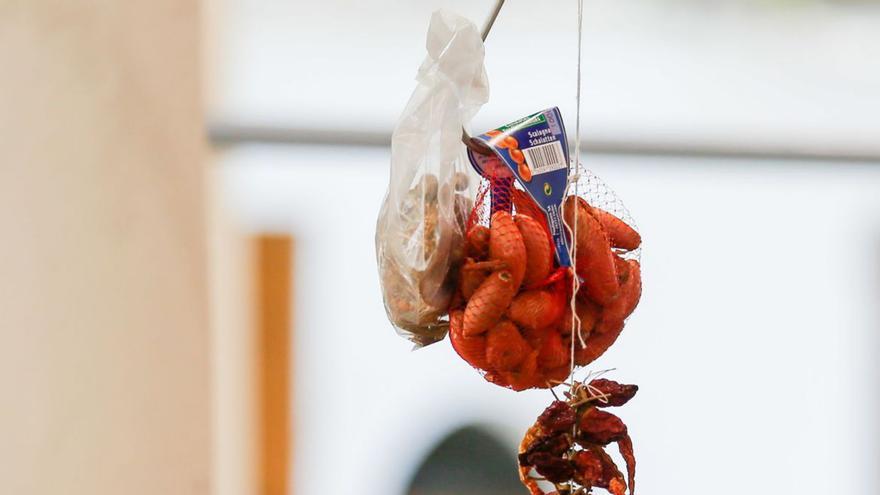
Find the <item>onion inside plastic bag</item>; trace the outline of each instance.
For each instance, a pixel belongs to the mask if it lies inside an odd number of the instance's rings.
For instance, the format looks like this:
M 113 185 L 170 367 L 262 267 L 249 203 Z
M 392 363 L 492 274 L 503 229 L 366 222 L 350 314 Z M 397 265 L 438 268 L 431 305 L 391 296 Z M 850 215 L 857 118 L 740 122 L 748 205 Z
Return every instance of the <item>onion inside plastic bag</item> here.
M 377 220 L 375 243 L 378 267 L 386 313 L 399 334 L 422 346 L 441 340 L 448 330 L 448 308 L 455 286 L 454 278 L 462 261 L 462 248 L 466 221 L 472 205 L 469 192 L 468 165 L 461 140 L 462 129 L 488 99 L 488 82 L 483 63 L 484 49 L 479 30 L 470 20 L 441 9 L 433 14 L 428 31 L 426 47 L 429 54 L 418 70 L 417 85 L 393 132 L 389 187 Z

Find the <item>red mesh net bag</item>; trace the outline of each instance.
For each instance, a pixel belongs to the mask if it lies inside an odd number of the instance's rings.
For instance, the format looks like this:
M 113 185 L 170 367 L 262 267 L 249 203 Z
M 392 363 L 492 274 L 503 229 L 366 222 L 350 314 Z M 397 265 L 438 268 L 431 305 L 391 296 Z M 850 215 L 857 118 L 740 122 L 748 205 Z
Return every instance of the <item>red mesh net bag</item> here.
M 621 205 L 608 200 L 617 198 L 592 175 L 586 179 L 581 196 L 568 196 L 563 203 L 563 217 L 569 233 L 574 268 L 559 266 L 544 212 L 517 183 L 506 167 L 488 167 L 467 223 L 465 239 L 465 258 L 457 280 L 457 291 L 450 309 L 450 340 L 456 352 L 490 382 L 517 390 L 553 387 L 568 377 L 573 367 L 586 365 L 601 356 L 619 336 L 625 320 L 634 309 L 641 292 L 641 279 L 638 259 L 639 235 L 623 218 L 630 218 Z M 593 202 L 605 201 L 607 210 L 591 205 L 589 192 L 607 194 L 607 199 L 593 193 Z
M 572 248 L 572 260 L 578 277 L 573 289 L 577 292 L 574 300 L 575 312 L 581 321 L 580 341 L 575 346 L 575 365 L 586 365 L 597 359 L 613 345 L 621 333 L 629 316 L 633 313 L 641 298 L 642 282 L 640 259 L 641 251 L 641 238 L 627 209 L 610 188 L 591 172 L 582 170 L 568 188 L 571 194 L 563 201 L 564 221 L 569 230 Z
M 458 278 L 458 293 L 450 312 L 450 337 L 453 347 L 464 360 L 483 372 L 486 379 L 499 385 L 519 390 L 548 387 L 566 379 L 570 370 L 570 355 L 565 338 L 559 331 L 569 296 L 567 270 L 559 269 L 544 214 L 525 192 L 514 185 L 513 177 L 500 167 L 487 171 L 488 177 L 481 186 L 467 225 L 465 259 Z

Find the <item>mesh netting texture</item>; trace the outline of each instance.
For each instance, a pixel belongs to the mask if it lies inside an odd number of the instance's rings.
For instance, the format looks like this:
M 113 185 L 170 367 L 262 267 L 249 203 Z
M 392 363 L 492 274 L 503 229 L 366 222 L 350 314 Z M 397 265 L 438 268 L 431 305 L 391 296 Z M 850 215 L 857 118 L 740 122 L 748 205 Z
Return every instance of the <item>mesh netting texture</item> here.
M 567 379 L 574 366 L 583 366 L 597 359 L 612 345 L 622 331 L 625 320 L 637 305 L 641 293 L 640 254 L 641 239 L 627 210 L 614 193 L 594 174 L 583 171 L 569 187 L 569 195 L 563 203 L 564 221 L 577 240 L 572 245 L 574 271 L 558 266 L 544 211 L 505 173 L 483 179 L 467 223 L 465 239 L 465 260 L 459 271 L 457 290 L 450 307 L 450 339 L 456 352 L 490 382 L 517 390 L 551 387 Z

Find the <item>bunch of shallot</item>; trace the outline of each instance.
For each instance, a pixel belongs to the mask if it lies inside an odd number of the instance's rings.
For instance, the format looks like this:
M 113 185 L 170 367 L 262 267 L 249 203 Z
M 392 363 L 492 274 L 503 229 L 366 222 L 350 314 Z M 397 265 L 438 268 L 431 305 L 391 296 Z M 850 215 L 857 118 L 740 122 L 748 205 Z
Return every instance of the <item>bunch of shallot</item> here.
M 486 226 L 472 220 L 466 235 L 465 259 L 458 278 L 458 289 L 450 309 L 450 340 L 457 353 L 472 366 L 483 371 L 490 382 L 516 390 L 551 387 L 569 376 L 572 365 L 572 338 L 574 342 L 574 365 L 586 365 L 602 355 L 614 342 L 623 329 L 624 321 L 637 305 L 641 291 L 640 265 L 636 260 L 623 258 L 624 252 L 637 249 L 640 243 L 639 233 L 611 213 L 591 206 L 582 198 L 571 196 L 564 201 L 563 210 L 566 223 L 575 234 L 574 269 L 558 265 L 544 214 L 524 191 L 514 188 L 509 195 L 512 208 L 495 208 Z M 581 285 L 574 299 L 580 332 L 572 332 L 578 325 L 570 310 L 575 275 Z M 475 213 L 487 199 L 478 197 Z

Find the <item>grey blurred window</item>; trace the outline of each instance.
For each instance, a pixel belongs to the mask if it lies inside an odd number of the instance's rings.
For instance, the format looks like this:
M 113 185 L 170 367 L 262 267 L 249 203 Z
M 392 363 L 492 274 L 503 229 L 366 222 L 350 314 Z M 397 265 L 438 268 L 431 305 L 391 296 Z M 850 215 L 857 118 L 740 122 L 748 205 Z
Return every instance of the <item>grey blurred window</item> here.
M 523 489 L 517 478 L 516 461 L 512 451 L 490 433 L 478 427 L 465 427 L 452 433 L 436 446 L 416 472 L 407 491 L 407 495 L 507 495 L 511 493 L 520 493 Z

